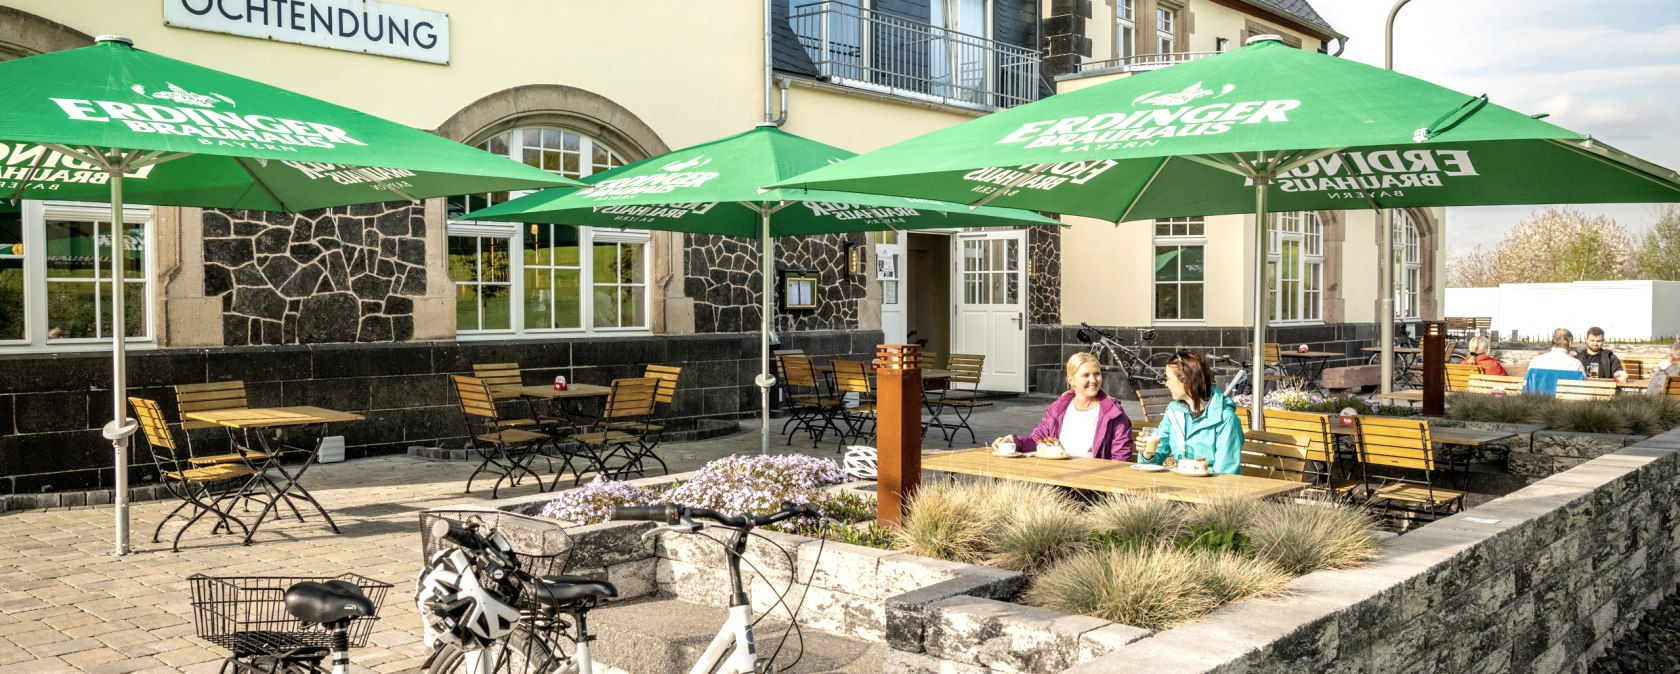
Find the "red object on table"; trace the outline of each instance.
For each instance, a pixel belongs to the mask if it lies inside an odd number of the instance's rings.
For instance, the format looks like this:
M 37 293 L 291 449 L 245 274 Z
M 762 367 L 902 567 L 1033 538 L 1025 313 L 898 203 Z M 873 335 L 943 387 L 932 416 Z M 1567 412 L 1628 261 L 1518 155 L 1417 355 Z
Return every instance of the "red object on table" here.
M 1306 353 L 1310 351 L 1310 348 L 1308 344 L 1303 343 L 1298 346 L 1296 350 L 1300 353 Z
M 564 376 L 556 376 L 553 387 L 557 391 L 567 391 L 567 383 Z

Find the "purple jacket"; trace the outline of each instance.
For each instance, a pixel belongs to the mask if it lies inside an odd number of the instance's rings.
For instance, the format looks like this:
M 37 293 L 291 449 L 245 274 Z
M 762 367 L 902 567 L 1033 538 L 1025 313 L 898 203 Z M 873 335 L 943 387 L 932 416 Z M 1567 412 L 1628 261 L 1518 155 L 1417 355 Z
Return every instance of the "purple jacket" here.
M 1133 443 L 1131 437 L 1131 424 L 1121 405 L 1103 392 L 1099 392 L 1097 398 L 1099 409 L 1096 433 L 1091 454 L 1094 458 L 1133 461 Z M 1073 391 L 1068 391 L 1050 405 L 1036 429 L 1028 436 L 1012 436 L 1019 452 L 1036 452 L 1036 442 L 1047 437 L 1059 437 L 1065 413 L 1073 401 Z

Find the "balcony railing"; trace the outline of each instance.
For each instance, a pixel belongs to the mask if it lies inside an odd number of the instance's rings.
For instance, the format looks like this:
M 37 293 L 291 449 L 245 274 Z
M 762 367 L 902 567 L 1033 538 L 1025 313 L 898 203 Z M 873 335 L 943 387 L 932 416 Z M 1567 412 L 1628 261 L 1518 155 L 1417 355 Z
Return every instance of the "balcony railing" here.
M 793 31 L 822 76 L 835 83 L 878 92 L 979 109 L 997 109 L 1029 102 L 1039 99 L 1040 57 L 1037 51 L 947 29 L 926 23 L 862 8 L 841 0 L 799 5 L 788 15 Z
M 1177 52 L 1161 54 L 1147 54 L 1079 64 L 1076 72 L 1080 74 L 1108 70 L 1131 71 L 1145 71 L 1216 55 L 1222 52 L 1205 52 Z

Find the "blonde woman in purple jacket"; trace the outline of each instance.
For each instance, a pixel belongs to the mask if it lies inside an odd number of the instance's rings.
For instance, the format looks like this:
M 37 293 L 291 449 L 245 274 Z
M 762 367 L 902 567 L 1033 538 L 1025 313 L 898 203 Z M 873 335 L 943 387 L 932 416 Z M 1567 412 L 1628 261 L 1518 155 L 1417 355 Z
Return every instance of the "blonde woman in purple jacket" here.
M 1078 352 L 1069 359 L 1066 368 L 1069 390 L 1049 406 L 1042 420 L 1029 436 L 1006 435 L 997 439 L 991 444 L 994 449 L 1004 442 L 1013 442 L 1019 452 L 1034 452 L 1038 442 L 1046 438 L 1057 438 L 1069 456 L 1132 461 L 1134 456 L 1130 421 L 1119 403 L 1101 390 L 1102 373 L 1097 359 L 1088 352 Z

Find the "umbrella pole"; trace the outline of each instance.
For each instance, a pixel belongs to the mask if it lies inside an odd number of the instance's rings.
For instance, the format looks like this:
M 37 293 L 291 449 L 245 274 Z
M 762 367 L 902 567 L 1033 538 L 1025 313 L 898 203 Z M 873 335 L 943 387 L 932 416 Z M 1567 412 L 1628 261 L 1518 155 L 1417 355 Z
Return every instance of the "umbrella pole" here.
M 768 209 L 760 207 L 760 237 L 762 258 L 761 267 L 762 284 L 761 307 L 761 373 L 755 382 L 760 388 L 762 425 L 761 430 L 761 455 L 769 454 L 771 417 L 770 402 L 770 391 L 775 382 L 770 369 L 770 334 L 773 327 L 772 298 L 773 252 L 771 248 L 770 225 L 771 214 Z
M 1381 351 L 1380 370 L 1380 392 L 1385 394 L 1392 393 L 1394 375 L 1394 307 L 1393 303 L 1394 289 L 1394 265 L 1393 240 L 1395 223 L 1393 208 L 1389 208 L 1377 217 L 1379 227 L 1383 227 L 1379 256 L 1379 304 L 1378 315 Z
M 113 421 L 104 427 L 104 435 L 112 441 L 114 456 L 114 479 L 113 498 L 115 522 L 115 544 L 114 555 L 121 556 L 130 553 L 130 529 L 128 495 L 128 469 L 127 452 L 129 436 L 135 429 L 126 416 L 125 320 L 124 309 L 123 242 L 123 175 L 126 162 L 120 162 L 115 167 L 109 167 L 111 198 L 111 230 L 112 250 L 111 263 L 113 290 L 111 302 L 112 306 L 113 383 L 112 388 Z
M 1251 380 L 1250 429 L 1264 430 L 1263 416 L 1265 385 L 1265 344 L 1268 315 L 1268 301 L 1266 265 L 1268 260 L 1267 239 L 1267 192 L 1269 185 L 1269 175 L 1258 175 L 1254 177 L 1255 200 L 1255 260 L 1253 293 L 1254 317 L 1251 360 L 1252 368 Z

